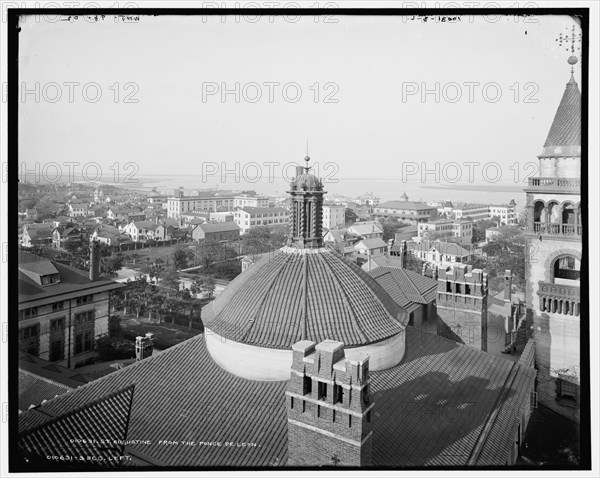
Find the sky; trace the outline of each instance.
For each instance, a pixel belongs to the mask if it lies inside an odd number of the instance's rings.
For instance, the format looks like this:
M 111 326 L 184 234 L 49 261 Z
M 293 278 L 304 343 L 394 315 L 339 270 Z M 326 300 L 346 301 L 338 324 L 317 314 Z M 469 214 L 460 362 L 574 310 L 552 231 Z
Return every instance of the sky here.
M 98 22 L 23 17 L 19 58 L 21 101 L 19 108 L 19 164 L 31 171 L 39 164 L 42 178 L 56 178 L 56 166 L 44 168 L 50 162 L 60 165 L 63 178 L 69 175 L 69 162 L 75 162 L 71 170 L 105 182 L 125 182 L 134 178 L 141 184 L 256 189 L 270 194 L 284 192 L 291 162 L 302 162 L 307 150 L 330 191 L 349 195 L 372 191 L 392 200 L 406 189 L 436 186 L 457 188 L 466 184 L 521 187 L 533 171 L 571 71 L 566 63 L 569 53 L 554 40 L 561 33 L 569 33 L 576 20 L 566 16 L 508 17 L 463 17 L 455 23 L 402 17 L 346 16 L 329 17 L 271 18 L 168 16 L 141 16 L 138 23 L 125 23 L 110 16 Z M 419 194 L 429 200 L 439 192 L 423 188 Z M 579 63 L 574 75 L 581 87 Z M 424 166 L 433 172 L 423 177 Z

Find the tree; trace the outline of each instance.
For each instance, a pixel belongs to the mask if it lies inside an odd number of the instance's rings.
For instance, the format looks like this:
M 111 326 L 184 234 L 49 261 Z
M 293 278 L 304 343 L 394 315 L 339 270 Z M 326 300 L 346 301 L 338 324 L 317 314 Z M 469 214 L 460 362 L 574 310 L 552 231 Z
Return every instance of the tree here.
M 410 270 L 419 274 L 422 274 L 422 271 L 424 262 L 409 251 L 407 252 L 403 265 L 403 268 Z
M 116 315 L 110 315 L 109 318 L 108 325 L 109 337 L 113 338 L 121 335 L 122 328 L 121 325 L 121 320 L 120 316 Z
M 345 222 L 346 226 L 350 226 L 354 224 L 358 219 L 358 215 L 355 212 L 355 211 L 349 208 L 346 208 L 345 213 Z
M 202 292 L 208 293 L 208 297 L 212 299 L 216 285 L 214 277 L 210 276 L 202 276 L 195 279 L 191 286 L 191 292 L 195 294 Z
M 487 257 L 476 257 L 470 262 L 473 267 L 484 269 L 488 274 L 488 280 L 491 291 L 498 293 L 503 290 L 503 279 L 505 270 L 511 270 L 513 278 L 511 283 L 520 290 L 524 290 L 525 280 L 525 267 L 527 259 L 527 242 L 523 232 L 520 228 L 514 227 L 508 227 L 502 229 L 490 244 L 486 245 L 483 249 Z
M 396 218 L 391 218 L 393 219 L 379 221 L 383 229 L 383 240 L 387 242 L 390 239 L 395 239 L 395 234 L 399 226 Z
M 188 248 L 184 246 L 178 246 L 173 253 L 171 257 L 172 257 L 173 264 L 176 269 L 183 269 L 189 267 L 189 261 L 193 256 L 192 251 Z
M 476 243 L 480 242 L 485 241 L 486 237 L 486 230 L 493 227 L 496 227 L 497 225 L 495 222 L 489 219 L 479 221 L 475 222 L 473 228 L 472 243 Z

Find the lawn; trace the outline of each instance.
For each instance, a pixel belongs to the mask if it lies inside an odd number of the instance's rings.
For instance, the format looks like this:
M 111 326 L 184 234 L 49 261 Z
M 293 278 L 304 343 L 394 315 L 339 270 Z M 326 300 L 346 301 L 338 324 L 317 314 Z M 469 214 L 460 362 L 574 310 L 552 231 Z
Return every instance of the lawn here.
M 122 334 L 124 338 L 135 341 L 136 336 L 145 336 L 145 334 L 150 332 L 154 334 L 154 344 L 157 349 L 163 350 L 186 340 L 203 332 L 202 330 L 194 328 L 190 329 L 188 327 L 177 324 L 163 323 L 160 324 L 151 322 L 148 318 L 135 319 L 134 316 L 129 318 L 123 318 L 121 322 Z

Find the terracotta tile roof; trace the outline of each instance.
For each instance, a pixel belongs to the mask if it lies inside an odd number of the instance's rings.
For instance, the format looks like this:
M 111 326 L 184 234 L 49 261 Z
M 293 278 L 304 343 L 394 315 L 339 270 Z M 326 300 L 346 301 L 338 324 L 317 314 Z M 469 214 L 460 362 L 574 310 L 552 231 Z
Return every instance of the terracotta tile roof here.
M 570 80 L 567 84 L 544 146 L 544 151 L 542 155 L 551 155 L 551 151 L 554 147 L 577 146 L 581 146 L 581 94 L 577 85 L 572 76 Z
M 23 411 L 28 410 L 30 406 L 38 406 L 45 400 L 49 400 L 72 389 L 67 386 L 39 376 L 25 370 L 19 369 L 18 379 L 19 393 L 19 410 Z
M 507 419 L 510 411 L 529 404 L 528 388 L 533 386 L 533 376 L 530 369 L 431 334 L 423 333 L 412 327 L 407 327 L 407 353 L 401 365 L 388 370 L 371 373 L 373 397 L 376 405 L 373 426 L 373 462 L 380 466 L 465 466 L 472 454 L 475 446 L 485 440 L 481 459 L 485 464 L 504 465 L 513 443 L 502 438 L 516 431 L 516 424 Z M 481 437 L 484 426 L 494 410 L 499 408 L 500 412 L 489 430 Z M 493 457 L 487 458 L 487 451 L 493 446 L 497 446 Z M 519 380 L 507 381 L 512 371 Z
M 263 382 L 244 379 L 228 373 L 215 364 L 206 350 L 203 336 L 196 336 L 172 348 L 108 375 L 47 402 L 42 406 L 21 414 L 19 418 L 20 433 L 26 433 L 66 413 L 91 409 L 89 416 L 78 418 L 94 434 L 112 427 L 117 435 L 121 429 L 123 405 L 108 406 L 100 403 L 112 392 L 126 390 L 135 383 L 127 440 L 149 440 L 151 444 L 134 443 L 126 446 L 125 453 L 140 458 L 140 463 L 182 467 L 241 466 L 268 466 L 276 462 L 283 465 L 287 460 L 287 422 L 285 399 L 286 382 Z M 406 356 L 400 365 L 384 371 L 371 372 L 371 388 L 375 404 L 373 423 L 373 465 L 378 466 L 465 466 L 477 445 L 480 450 L 476 464 L 504 465 L 511 446 L 510 435 L 516 428 L 517 413 L 527 404 L 536 371 L 407 326 Z M 71 421 L 54 427 L 56 434 L 39 446 L 55 446 L 72 437 Z M 241 447 L 207 446 L 199 442 L 254 443 L 261 446 Z M 196 446 L 167 446 L 158 444 L 159 440 L 188 440 L 197 442 Z M 480 434 L 489 420 L 490 430 Z
M 113 391 L 135 385 L 127 440 L 150 440 L 151 444 L 135 443 L 127 446 L 125 453 L 147 457 L 164 466 L 194 467 L 227 466 L 267 466 L 276 457 L 283 463 L 287 458 L 285 393 L 286 382 L 266 382 L 247 380 L 226 372 L 212 360 L 206 349 L 203 336 L 199 335 L 144 360 L 133 364 L 47 402 L 40 408 L 21 414 L 19 422 L 20 432 L 29 430 L 32 424 L 41 422 L 41 417 L 26 417 L 32 413 L 44 413 L 58 416 L 105 396 Z M 159 444 L 159 440 L 195 441 L 197 446 L 167 446 Z M 249 447 L 224 446 L 225 442 L 257 444 Z M 111 421 L 111 414 L 102 412 L 102 420 Z M 221 446 L 204 445 L 199 442 L 221 442 Z M 70 436 L 63 431 L 58 437 Z
M 21 457 L 25 457 L 30 463 L 51 467 L 64 463 L 48 461 L 46 456 L 96 457 L 96 462 L 80 461 L 76 460 L 68 463 L 70 468 L 93 467 L 113 468 L 123 463 L 113 459 L 123 454 L 124 445 L 104 442 L 106 440 L 125 440 L 127 435 L 131 407 L 134 394 L 134 384 L 122 389 L 111 393 L 77 407 L 66 413 L 48 419 L 20 433 L 18 444 Z M 78 442 L 85 439 L 87 443 Z
M 331 250 L 325 250 L 318 253 L 301 254 L 278 251 L 262 259 L 234 280 L 217 299 L 202 310 L 203 321 L 207 327 L 216 333 L 233 341 L 270 348 L 288 349 L 297 341 L 307 339 L 319 342 L 326 339 L 342 341 L 348 346 L 355 346 L 384 340 L 403 331 L 399 321 L 402 310 L 376 281 L 358 266 L 345 259 L 338 253 Z
M 401 307 L 408 307 L 411 303 L 426 304 L 433 299 L 430 295 L 437 290 L 437 281 L 430 278 L 402 268 L 382 266 L 371 270 L 369 273 Z

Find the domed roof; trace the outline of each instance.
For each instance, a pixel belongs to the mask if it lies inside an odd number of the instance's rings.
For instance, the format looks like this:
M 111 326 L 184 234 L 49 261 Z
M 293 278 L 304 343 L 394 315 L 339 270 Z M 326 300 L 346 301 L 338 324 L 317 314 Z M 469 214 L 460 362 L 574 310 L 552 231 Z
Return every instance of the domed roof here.
M 306 249 L 285 247 L 266 256 L 235 279 L 216 300 L 203 309 L 202 318 L 207 328 L 224 338 L 240 343 L 274 349 L 288 349 L 296 342 L 304 339 L 318 342 L 328 339 L 344 342 L 349 348 L 381 341 L 403 332 L 407 315 L 372 277 L 355 264 L 351 263 L 336 252 L 328 248 Z
M 305 189 L 309 191 L 313 190 L 318 190 L 322 188 L 322 184 L 320 180 L 314 175 L 307 172 L 303 172 L 302 174 L 296 177 L 292 183 L 292 187 L 295 187 L 300 190 Z

